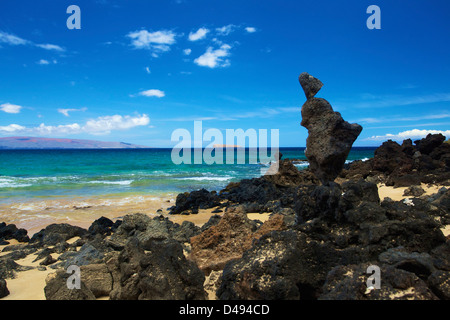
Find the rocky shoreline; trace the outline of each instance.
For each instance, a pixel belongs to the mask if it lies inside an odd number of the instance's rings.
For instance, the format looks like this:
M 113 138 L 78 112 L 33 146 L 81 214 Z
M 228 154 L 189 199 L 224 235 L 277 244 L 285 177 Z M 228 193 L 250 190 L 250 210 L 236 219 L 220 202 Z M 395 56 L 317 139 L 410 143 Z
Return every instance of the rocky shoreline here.
M 417 160 L 417 152 L 403 152 L 405 156 L 383 150 L 396 142 L 388 141 L 378 148 L 373 159 L 363 162 L 354 162 L 344 169 L 336 183 L 321 185 L 309 169 L 300 171 L 288 160 L 281 160 L 278 174 L 230 184 L 219 193 L 201 190 L 179 195 L 170 214 L 192 214 L 209 207 L 223 212 L 221 216 L 212 214 L 209 221 L 201 227 L 187 221 L 177 225 L 162 215 L 153 219 L 143 214 L 130 214 L 115 222 L 105 218 L 98 219 L 87 229 L 65 224 L 50 225 L 29 238 L 26 230 L 0 223 L 0 242 L 5 246 L 0 257 L 0 297 L 8 295 L 7 281 L 30 269 L 15 262 L 30 255 L 39 263 L 38 270 L 52 270 L 46 280 L 45 293 L 46 299 L 96 299 L 104 297 L 111 299 L 209 299 L 235 299 L 450 299 L 450 241 L 440 230 L 450 224 L 450 189 L 443 187 L 436 194 L 423 196 L 416 193 L 402 201 L 379 198 L 376 181 L 401 181 L 405 175 L 412 181 L 448 185 L 450 180 L 443 178 L 448 171 L 448 143 L 436 144 L 428 154 L 440 154 L 433 169 L 422 170 L 423 159 Z M 81 267 L 81 290 L 67 289 L 67 268 L 70 264 Z M 381 274 L 381 288 L 367 292 L 368 265 L 380 266 Z M 249 219 L 246 214 L 251 212 L 270 213 L 270 218 L 264 223 Z M 418 163 L 409 170 L 396 165 L 396 171 L 381 163 Z M 439 138 L 443 142 L 442 137 L 429 136 L 416 142 L 414 148 Z M 18 240 L 18 244 L 6 245 L 12 239 Z
M 48 300 L 89 300 L 105 298 L 116 300 L 204 300 L 208 299 L 231 300 L 387 300 L 408 299 L 427 300 L 450 299 L 450 238 L 441 231 L 450 225 L 450 172 L 450 146 L 443 135 L 430 135 L 418 141 L 405 140 L 401 145 L 393 141 L 384 142 L 375 152 L 374 158 L 345 165 L 346 156 L 362 128 L 347 123 L 333 110 L 326 100 L 314 97 L 323 84 L 305 73 L 299 77 L 307 99 L 302 109 L 303 123 L 306 127 L 325 118 L 330 127 L 323 125 L 319 131 L 311 127 L 312 134 L 307 141 L 307 157 L 312 166 L 300 172 L 290 160 L 279 157 L 277 173 L 230 184 L 219 192 L 210 192 L 204 189 L 177 195 L 175 206 L 169 208 L 169 215 L 194 215 L 205 209 L 213 209 L 209 221 L 201 226 L 188 221 L 178 224 L 163 215 L 154 218 L 138 213 L 128 215 L 114 222 L 104 217 L 97 220 L 87 229 L 65 224 L 52 224 L 29 238 L 26 231 L 12 225 L 0 224 L 0 244 L 5 245 L 0 256 L 0 298 L 8 295 L 8 282 L 30 268 L 48 272 L 44 293 Z M 396 201 L 388 197 L 380 199 L 378 184 L 396 187 L 408 187 L 404 200 Z M 72 275 L 66 271 L 72 266 L 79 268 L 79 289 L 69 289 Z M 442 186 L 437 193 L 423 195 L 422 184 Z M 16 262 L 29 256 L 40 264 L 36 267 L 25 267 Z M 248 213 L 264 213 L 270 216 L 265 222 L 249 219 Z M 378 270 L 379 285 L 369 286 L 373 269 Z M 20 243 L 7 245 L 12 238 Z M 329 145 L 325 154 L 322 145 Z

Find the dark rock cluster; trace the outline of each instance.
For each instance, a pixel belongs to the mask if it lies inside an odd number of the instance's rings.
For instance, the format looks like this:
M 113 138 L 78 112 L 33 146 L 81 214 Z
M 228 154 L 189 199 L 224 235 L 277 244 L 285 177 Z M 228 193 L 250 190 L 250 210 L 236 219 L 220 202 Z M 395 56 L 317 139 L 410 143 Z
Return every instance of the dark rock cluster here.
M 190 192 L 180 193 L 176 198 L 176 205 L 170 208 L 170 214 L 181 214 L 185 215 L 198 213 L 198 210 L 218 206 L 220 205 L 220 199 L 217 195 L 215 191 L 210 192 L 205 189 L 201 189 Z
M 350 181 L 341 187 L 311 186 L 309 194 L 305 193 L 295 208 L 296 223 L 281 231 L 274 231 L 264 235 L 239 259 L 231 261 L 225 266 L 217 296 L 222 299 L 391 299 L 426 299 L 449 298 L 439 287 L 448 287 L 449 283 L 441 275 L 449 273 L 450 251 L 450 241 L 444 237 L 440 228 L 444 225 L 436 221 L 439 216 L 449 217 L 449 207 L 444 204 L 444 198 L 450 196 L 450 191 L 442 192 L 435 200 L 414 198 L 411 205 L 386 199 L 380 203 L 374 184 L 363 180 L 356 182 Z M 376 265 L 380 267 L 383 281 L 380 289 L 367 292 L 366 282 L 369 276 L 366 272 L 368 265 Z M 435 279 L 440 279 L 438 284 L 434 284 Z
M 427 184 L 435 184 L 450 185 L 450 143 L 444 143 L 445 137 L 441 134 L 430 134 L 425 138 L 412 142 L 411 139 L 404 140 L 401 145 L 394 141 L 390 140 L 386 141 L 376 150 L 373 158 L 366 161 L 356 161 L 352 163 L 341 172 L 340 177 L 347 179 L 357 179 L 361 178 L 370 180 L 379 183 L 384 183 L 388 186 L 401 187 L 406 187 L 417 186 L 422 183 Z
M 0 224 L 0 245 L 5 245 L 10 243 L 6 241 L 14 239 L 21 242 L 25 242 L 29 241 L 29 238 L 27 234 L 27 230 L 23 229 L 19 229 L 13 224 L 11 224 L 7 225 L 7 224 L 3 222 L 1 223 Z
M 184 253 L 191 237 L 200 233 L 202 229 L 189 222 L 185 222 L 180 226 L 161 216 L 153 218 L 143 214 L 132 214 L 114 222 L 104 217 L 95 221 L 88 230 L 67 224 L 54 224 L 46 227 L 25 242 L 7 246 L 2 250 L 8 254 L 0 256 L 0 292 L 4 295 L 8 294 L 5 279 L 15 278 L 18 272 L 34 268 L 19 265 L 15 261 L 31 254 L 37 255 L 35 261 L 41 260 L 39 268 L 53 268 L 56 272 L 49 277 L 45 289 L 46 298 L 52 300 L 65 300 L 69 299 L 84 300 L 108 296 L 112 299 L 205 299 L 205 292 L 203 287 L 204 275 L 194 262 L 187 260 Z M 67 283 L 70 274 L 65 271 L 73 265 L 80 267 L 81 281 L 81 289 L 69 289 Z M 69 244 L 68 240 L 79 237 L 77 241 Z M 58 259 L 51 258 L 53 253 L 59 253 Z M 15 229 L 9 225 L 9 229 Z

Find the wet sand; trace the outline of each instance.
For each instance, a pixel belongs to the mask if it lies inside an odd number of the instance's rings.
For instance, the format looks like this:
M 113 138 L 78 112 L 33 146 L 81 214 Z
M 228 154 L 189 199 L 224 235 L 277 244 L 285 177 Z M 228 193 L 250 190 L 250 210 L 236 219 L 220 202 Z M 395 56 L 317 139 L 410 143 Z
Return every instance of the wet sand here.
M 124 197 L 82 198 L 64 198 L 44 200 L 40 199 L 32 200 L 26 202 L 10 204 L 11 205 L 4 204 L 0 206 L 0 222 L 5 222 L 8 224 L 14 224 L 19 228 L 23 228 L 27 230 L 30 237 L 37 232 L 49 225 L 55 223 L 67 223 L 73 225 L 82 227 L 87 229 L 95 220 L 103 216 L 113 220 L 113 221 L 128 214 L 137 213 L 143 213 L 152 216 L 159 215 L 158 210 L 161 209 L 163 213 L 167 213 L 167 209 L 175 204 L 175 198 L 169 195 L 165 196 L 128 195 Z

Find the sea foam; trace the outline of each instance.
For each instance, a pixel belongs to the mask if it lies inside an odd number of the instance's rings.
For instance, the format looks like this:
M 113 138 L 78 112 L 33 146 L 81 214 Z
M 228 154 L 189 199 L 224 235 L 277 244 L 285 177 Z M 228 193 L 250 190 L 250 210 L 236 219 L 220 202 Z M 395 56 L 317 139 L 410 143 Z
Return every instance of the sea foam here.
M 176 180 L 187 180 L 204 181 L 227 181 L 233 178 L 231 177 L 228 176 L 224 177 L 191 177 L 179 178 Z

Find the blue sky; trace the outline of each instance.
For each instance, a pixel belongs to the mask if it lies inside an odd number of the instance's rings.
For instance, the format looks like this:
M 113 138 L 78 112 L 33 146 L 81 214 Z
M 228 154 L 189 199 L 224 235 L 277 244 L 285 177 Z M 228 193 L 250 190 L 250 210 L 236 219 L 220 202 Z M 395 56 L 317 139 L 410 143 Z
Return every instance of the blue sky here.
M 28 1 L 16 0 L 1 0 L 0 5 L 0 136 L 35 136 L 120 141 L 155 147 L 172 147 L 171 135 L 175 129 L 184 128 L 193 133 L 194 120 L 203 120 L 203 129 L 279 129 L 280 146 L 304 147 L 308 131 L 300 126 L 301 118 L 300 110 L 305 98 L 298 81 L 299 74 L 305 71 L 320 79 L 325 85 L 316 96 L 324 98 L 348 121 L 362 124 L 363 130 L 355 145 L 360 146 L 380 145 L 386 139 L 419 138 L 429 132 L 443 132 L 450 137 L 450 44 L 449 1 L 352 0 L 330 1 L 164 0 L 159 1 L 115 0 Z M 366 25 L 368 6 L 376 4 L 381 8 L 381 29 L 369 30 Z M 65 10 L 73 3 L 81 8 L 81 30 L 68 30 L 66 23 L 70 15 Z

